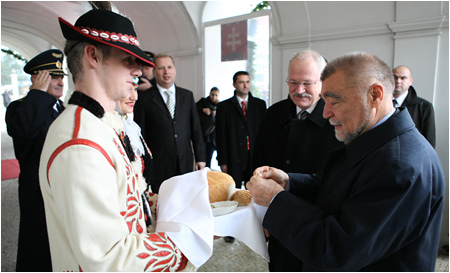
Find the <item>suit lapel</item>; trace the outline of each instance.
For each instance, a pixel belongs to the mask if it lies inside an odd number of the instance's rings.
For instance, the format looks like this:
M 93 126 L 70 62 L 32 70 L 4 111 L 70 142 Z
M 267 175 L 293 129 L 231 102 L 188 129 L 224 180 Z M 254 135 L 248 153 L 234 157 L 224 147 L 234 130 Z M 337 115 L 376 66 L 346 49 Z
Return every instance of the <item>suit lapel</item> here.
M 151 95 L 152 97 L 151 99 L 156 106 L 158 107 L 166 114 L 171 118 L 171 116 L 167 107 L 157 87 L 150 91 L 152 91 Z
M 180 89 L 176 87 L 175 98 L 176 103 L 175 106 L 175 110 L 174 117 L 178 116 L 177 115 L 177 113 L 181 113 L 181 109 L 180 109 L 184 103 L 185 99 L 184 93 L 180 92 Z

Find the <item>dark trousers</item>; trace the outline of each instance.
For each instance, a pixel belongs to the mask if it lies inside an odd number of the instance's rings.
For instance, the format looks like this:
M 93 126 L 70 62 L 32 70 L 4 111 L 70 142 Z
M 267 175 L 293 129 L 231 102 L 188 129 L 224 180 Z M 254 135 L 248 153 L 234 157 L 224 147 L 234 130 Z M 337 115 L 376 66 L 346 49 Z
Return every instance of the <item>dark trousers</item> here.
M 211 168 L 211 164 L 212 156 L 214 152 L 216 149 L 215 145 L 211 142 L 209 141 L 205 143 L 206 157 L 206 167 Z
M 160 187 L 162 183 L 168 179 L 169 179 L 172 177 L 168 177 L 167 179 L 162 181 L 158 180 L 151 180 L 150 183 L 151 187 L 151 191 L 156 194 L 158 194 L 159 190 Z M 179 163 L 179 162 L 178 158 L 177 161 L 176 174 L 172 176 L 177 176 L 182 174 L 181 171 Z
M 39 186 L 39 182 L 33 175 L 29 176 L 24 172 L 20 174 L 19 183 L 19 193 L 20 219 L 18 245 L 16 268 L 16 272 L 47 272 L 52 271 L 51 258 L 47 230 L 44 203 L 43 198 Z

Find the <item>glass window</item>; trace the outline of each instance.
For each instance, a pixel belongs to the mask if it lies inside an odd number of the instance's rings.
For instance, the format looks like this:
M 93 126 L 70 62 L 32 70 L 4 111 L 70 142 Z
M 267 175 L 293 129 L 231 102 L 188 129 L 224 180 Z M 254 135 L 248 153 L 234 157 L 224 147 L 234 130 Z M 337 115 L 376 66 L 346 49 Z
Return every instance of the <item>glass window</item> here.
M 241 16 L 213 22 L 209 22 L 204 29 L 205 87 L 205 96 L 209 95 L 210 88 L 216 86 L 220 89 L 220 101 L 230 98 L 234 93 L 233 81 L 232 80 L 234 73 L 241 70 L 249 72 L 251 80 L 251 91 L 254 96 L 265 100 L 269 105 L 269 55 L 270 20 L 268 12 L 258 12 L 245 16 Z M 246 28 L 246 40 L 242 40 L 242 33 L 245 33 Z M 239 48 L 239 45 L 246 44 L 246 48 Z M 244 60 L 234 60 L 243 56 Z M 229 53 L 230 49 L 233 53 Z

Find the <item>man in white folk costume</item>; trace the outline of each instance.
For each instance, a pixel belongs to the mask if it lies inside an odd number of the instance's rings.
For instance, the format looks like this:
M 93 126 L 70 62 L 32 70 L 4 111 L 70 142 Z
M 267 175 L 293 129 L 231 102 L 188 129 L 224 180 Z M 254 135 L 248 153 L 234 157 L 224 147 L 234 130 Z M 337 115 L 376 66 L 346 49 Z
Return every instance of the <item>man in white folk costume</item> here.
M 64 36 L 67 40 L 64 51 L 76 88 L 65 111 L 58 117 L 49 129 L 41 157 L 39 174 L 42 193 L 44 198 L 53 270 L 59 271 L 173 271 L 194 269 L 186 257 L 165 233 L 148 233 L 146 223 L 147 215 L 144 211 L 142 193 L 143 189 L 139 185 L 143 170 L 137 170 L 130 161 L 121 142 L 120 133 L 114 126 L 116 102 L 129 96 L 134 78 L 141 76 L 140 64 L 154 66 L 145 53 L 141 50 L 131 21 L 125 17 L 108 10 L 96 9 L 84 14 L 72 25 L 60 17 L 59 22 Z

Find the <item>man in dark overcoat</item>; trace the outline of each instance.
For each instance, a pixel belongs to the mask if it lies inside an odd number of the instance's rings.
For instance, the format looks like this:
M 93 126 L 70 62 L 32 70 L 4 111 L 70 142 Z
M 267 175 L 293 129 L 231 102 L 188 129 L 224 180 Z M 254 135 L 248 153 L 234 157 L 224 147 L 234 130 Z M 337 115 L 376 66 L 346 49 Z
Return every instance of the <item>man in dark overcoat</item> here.
M 266 166 L 257 169 L 247 185 L 256 204 L 268 207 L 262 225 L 302 262 L 296 271 L 355 271 L 374 272 L 423 271 L 434 272 L 439 245 L 445 196 L 445 177 L 438 157 L 432 146 L 418 131 L 405 107 L 394 108 L 392 101 L 394 82 L 392 72 L 388 65 L 375 56 L 360 51 L 339 57 L 328 64 L 321 75 L 322 85 L 321 97 L 325 100 L 324 115 L 335 128 L 335 137 L 346 145 L 332 152 L 321 175 L 286 173 L 279 169 Z M 314 197 L 313 201 L 305 200 L 300 195 L 306 192 Z
M 393 69 L 393 71 L 395 82 L 394 96 L 396 107 L 403 106 L 407 108 L 418 130 L 429 142 L 435 149 L 436 141 L 435 116 L 432 103 L 418 96 L 416 91 L 412 85 L 413 80 L 410 68 L 406 66 L 398 66 Z
M 217 111 L 216 124 L 217 159 L 222 171 L 233 177 L 237 188 L 241 188 L 242 182 L 246 183 L 250 178 L 253 172 L 252 157 L 256 136 L 263 116 L 266 109 L 266 104 L 263 100 L 253 97 L 250 91 L 250 77 L 247 71 L 238 71 L 233 77 L 233 85 L 235 89 L 234 96 L 218 104 Z
M 134 119 L 142 130 L 142 134 L 152 153 L 153 157 L 153 166 L 150 180 L 152 191 L 158 193 L 160 185 L 166 180 L 174 176 L 184 174 L 195 170 L 199 170 L 205 167 L 205 160 L 204 143 L 198 116 L 197 109 L 192 92 L 188 90 L 175 85 L 176 68 L 173 60 L 170 55 L 160 54 L 155 57 L 154 61 L 155 65 L 154 72 L 157 84 L 153 86 L 149 89 L 140 93 L 135 105 L 134 114 Z
M 65 74 L 62 68 L 63 54 L 60 50 L 50 49 L 38 55 L 28 62 L 24 68 L 25 72 L 31 75 L 32 84 L 28 93 L 24 98 L 11 102 L 7 109 L 5 117 L 8 135 L 12 136 L 15 154 L 20 166 L 19 183 L 20 222 L 16 271 L 52 271 L 51 261 L 43 200 L 39 184 L 39 178 L 38 174 L 40 157 L 46 135 L 51 124 L 64 109 L 63 103 L 59 99 L 63 94 L 63 78 Z
M 289 88 L 289 97 L 269 107 L 265 114 L 256 140 L 254 154 L 254 167 L 269 166 L 278 168 L 286 172 L 296 172 L 312 174 L 321 174 L 331 151 L 343 145 L 334 137 L 334 129 L 327 120 L 323 118 L 323 111 L 325 103 L 320 97 L 321 86 L 320 75 L 326 64 L 324 58 L 318 53 L 312 50 L 305 50 L 296 54 L 289 62 L 288 76 L 286 81 Z M 274 237 L 270 235 L 268 244 L 270 259 L 269 270 L 277 272 L 290 271 L 296 271 L 302 262 L 295 256 Z M 304 195 L 305 200 L 311 200 L 312 196 Z

